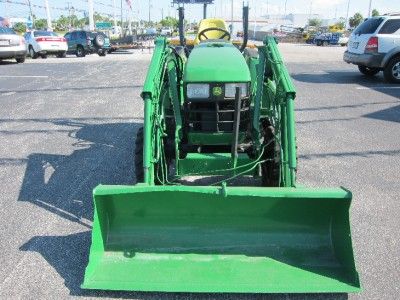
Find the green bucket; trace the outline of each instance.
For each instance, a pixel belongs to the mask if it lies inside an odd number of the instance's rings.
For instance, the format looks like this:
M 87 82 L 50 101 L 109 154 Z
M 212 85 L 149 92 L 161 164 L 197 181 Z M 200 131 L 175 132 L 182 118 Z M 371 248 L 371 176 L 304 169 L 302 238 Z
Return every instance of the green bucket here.
M 350 192 L 342 189 L 271 188 L 243 187 L 151 186 L 140 184 L 135 186 L 98 186 L 94 191 L 95 212 L 89 261 L 82 286 L 87 289 L 178 292 L 224 292 L 257 293 L 356 292 L 361 289 L 353 257 L 349 221 Z

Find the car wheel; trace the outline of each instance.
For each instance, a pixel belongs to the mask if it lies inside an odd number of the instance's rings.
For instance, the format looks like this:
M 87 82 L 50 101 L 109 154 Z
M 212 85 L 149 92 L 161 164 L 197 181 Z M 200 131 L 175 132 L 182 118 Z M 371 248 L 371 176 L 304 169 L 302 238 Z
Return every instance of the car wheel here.
M 47 54 L 42 54 L 41 57 L 43 59 L 47 59 Z
M 384 70 L 384 76 L 387 81 L 394 83 L 400 83 L 400 56 L 399 56 L 391 59 L 387 65 Z
M 77 46 L 76 55 L 78 57 L 85 57 L 85 53 L 84 48 L 80 45 Z
M 32 46 L 29 46 L 29 54 L 32 59 L 36 59 L 38 56 L 38 55 L 34 50 Z
M 363 74 L 369 76 L 373 76 L 380 72 L 380 70 L 376 68 L 371 68 L 364 66 L 358 66 L 359 71 Z
M 316 41 L 316 45 L 319 46 L 323 45 L 322 44 L 321 41 Z
M 16 58 L 16 62 L 19 63 L 24 63 L 25 61 L 25 57 L 18 57 L 20 58 Z
M 99 56 L 106 56 L 106 52 L 107 54 L 106 50 L 100 50 L 98 53 Z
M 65 58 L 66 56 L 66 52 L 61 52 L 57 54 L 57 57 L 60 58 Z
M 322 46 L 327 46 L 330 44 L 326 41 L 323 41 L 322 44 Z

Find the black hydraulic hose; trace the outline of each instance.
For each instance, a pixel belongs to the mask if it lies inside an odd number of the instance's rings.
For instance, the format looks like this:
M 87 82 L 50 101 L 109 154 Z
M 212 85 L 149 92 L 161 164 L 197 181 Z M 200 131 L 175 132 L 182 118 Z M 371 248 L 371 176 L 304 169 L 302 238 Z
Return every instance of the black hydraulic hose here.
M 247 46 L 248 38 L 249 19 L 249 7 L 247 6 L 243 6 L 243 42 L 241 46 L 240 50 L 242 53 Z

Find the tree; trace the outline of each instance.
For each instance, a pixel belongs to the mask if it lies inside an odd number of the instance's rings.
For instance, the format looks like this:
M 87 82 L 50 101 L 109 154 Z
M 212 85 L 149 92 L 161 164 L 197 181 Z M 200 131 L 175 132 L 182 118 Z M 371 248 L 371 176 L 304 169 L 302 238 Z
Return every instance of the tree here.
M 45 19 L 39 19 L 35 20 L 35 27 L 38 29 L 46 29 L 47 27 L 47 20 Z
M 354 14 L 354 16 L 349 18 L 349 26 L 352 28 L 354 28 L 358 26 L 364 19 L 364 18 L 361 13 L 358 12 Z
M 70 22 L 70 18 L 65 16 L 61 15 L 56 22 L 56 27 L 55 27 L 57 31 L 63 31 L 68 29 Z
M 317 18 L 312 18 L 314 19 L 310 19 L 308 20 L 308 24 L 309 26 L 320 27 L 322 24 L 322 20 Z
M 16 23 L 13 27 L 14 31 L 21 33 L 27 32 L 26 31 L 27 27 L 26 24 L 22 23 L 18 22 L 20 23 Z
M 375 17 L 380 15 L 379 11 L 377 9 L 373 9 L 372 12 L 372 17 Z
M 172 17 L 168 16 L 167 17 L 160 21 L 162 27 L 169 27 L 174 28 L 178 27 L 178 20 Z
M 340 21 L 334 24 L 335 28 L 336 28 L 340 30 L 346 29 L 345 28 L 345 22 L 344 20 L 340 20 Z

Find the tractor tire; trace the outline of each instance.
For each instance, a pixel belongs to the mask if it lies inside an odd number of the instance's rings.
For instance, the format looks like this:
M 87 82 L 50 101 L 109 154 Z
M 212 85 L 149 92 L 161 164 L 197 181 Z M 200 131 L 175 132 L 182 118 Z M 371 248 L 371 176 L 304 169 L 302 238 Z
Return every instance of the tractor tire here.
M 42 59 L 47 59 L 47 54 L 42 54 L 40 55 Z
M 392 58 L 387 65 L 384 70 L 384 76 L 386 80 L 392 83 L 400 83 L 400 56 L 398 56 L 393 58 Z
M 371 76 L 370 77 L 374 76 L 380 72 L 380 70 L 376 68 L 371 68 L 364 66 L 358 66 L 359 71 L 363 74 L 367 76 Z
M 135 167 L 136 183 L 143 182 L 144 178 L 143 161 L 143 156 L 144 128 L 140 127 L 137 132 L 136 134 L 135 147 L 135 154 L 134 161 Z
M 262 179 L 262 186 L 269 187 L 278 187 L 280 182 L 280 148 L 279 144 L 274 141 L 274 129 L 268 120 L 263 121 L 264 137 L 263 146 L 265 146 L 263 158 L 269 160 L 261 164 Z

